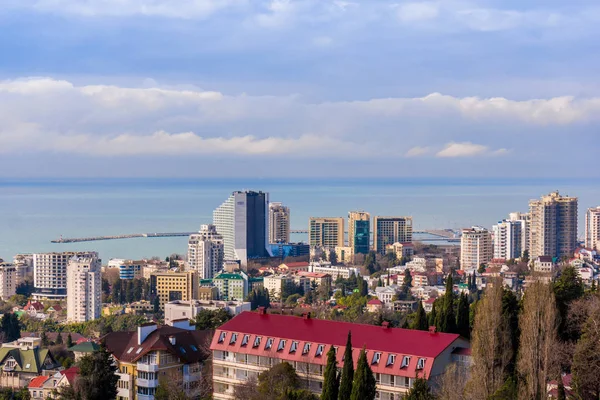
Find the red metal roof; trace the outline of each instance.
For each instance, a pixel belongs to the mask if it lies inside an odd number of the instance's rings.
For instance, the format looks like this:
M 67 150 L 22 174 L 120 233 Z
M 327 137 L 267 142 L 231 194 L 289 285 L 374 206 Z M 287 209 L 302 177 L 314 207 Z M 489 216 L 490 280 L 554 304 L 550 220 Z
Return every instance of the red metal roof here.
M 262 314 L 245 311 L 224 324 L 216 331 L 211 344 L 211 350 L 217 350 L 284 359 L 291 362 L 295 361 L 304 362 L 309 359 L 311 363 L 326 365 L 327 352 L 332 345 L 338 347 L 338 361 L 341 365 L 348 332 L 352 331 L 353 359 L 356 364 L 360 349 L 364 346 L 368 351 L 367 356 L 370 362 L 376 353 L 381 353 L 380 362 L 371 365 L 373 371 L 401 376 L 415 377 L 418 372 L 429 376 L 435 359 L 448 347 L 465 347 L 469 345 L 456 334 L 438 333 L 433 334 L 425 331 L 411 330 L 317 319 L 271 314 Z M 399 368 L 404 356 L 411 357 L 408 367 Z M 425 359 L 423 371 L 417 371 L 417 363 L 420 358 Z M 396 356 L 394 365 L 386 365 L 389 355 Z M 267 350 L 266 345 L 269 338 L 274 339 L 271 348 Z M 302 352 L 306 343 L 310 343 L 309 352 Z M 259 346 L 254 346 L 256 337 L 261 337 Z M 295 352 L 291 351 L 294 341 L 297 347 Z M 233 334 L 237 334 L 236 340 L 232 343 Z M 323 345 L 322 351 L 318 354 L 319 345 Z M 284 347 L 277 351 L 280 344 Z M 285 344 L 279 342 L 285 338 Z
M 65 376 L 70 385 L 73 386 L 75 378 L 79 373 L 79 367 L 71 367 L 71 368 L 64 370 L 60 371 L 61 374 Z
M 373 299 L 369 300 L 367 304 L 374 305 L 381 305 L 383 304 L 380 300 L 375 298 L 376 299 Z
M 293 268 L 308 267 L 310 264 L 307 262 L 289 262 L 291 263 L 287 263 L 281 264 L 286 266 L 289 268 Z
M 42 388 L 44 383 L 51 377 L 47 376 L 37 376 L 31 380 L 28 386 L 28 388 Z

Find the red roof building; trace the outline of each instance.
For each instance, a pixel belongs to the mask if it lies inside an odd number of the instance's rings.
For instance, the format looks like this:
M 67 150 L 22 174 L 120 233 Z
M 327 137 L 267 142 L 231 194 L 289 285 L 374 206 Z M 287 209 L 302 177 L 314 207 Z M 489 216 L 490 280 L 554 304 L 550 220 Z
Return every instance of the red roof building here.
M 391 328 L 387 325 L 377 326 L 326 320 L 312 319 L 308 314 L 303 317 L 267 314 L 261 309 L 258 313 L 243 312 L 217 329 L 212 340 L 214 399 L 230 399 L 235 386 L 241 384 L 281 361 L 289 362 L 303 379 L 307 379 L 311 391 L 318 394 L 322 391 L 323 372 L 327 359 L 326 354 L 332 346 L 336 348 L 339 367 L 343 365 L 343 355 L 348 333 L 352 332 L 353 362 L 357 363 L 361 348 L 365 347 L 370 365 L 376 376 L 379 399 L 388 400 L 400 398 L 408 391 L 417 375 L 432 378 L 442 373 L 448 364 L 453 363 L 453 352 L 462 348 L 469 348 L 468 341 L 455 334 L 451 334 Z

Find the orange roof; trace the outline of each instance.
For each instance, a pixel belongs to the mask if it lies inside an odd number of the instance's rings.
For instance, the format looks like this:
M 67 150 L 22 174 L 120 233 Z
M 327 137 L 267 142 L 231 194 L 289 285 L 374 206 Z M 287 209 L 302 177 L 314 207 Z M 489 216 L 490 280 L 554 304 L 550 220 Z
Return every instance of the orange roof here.
M 30 382 L 27 388 L 39 388 L 43 387 L 43 384 L 51 377 L 47 376 L 40 376 L 33 378 Z

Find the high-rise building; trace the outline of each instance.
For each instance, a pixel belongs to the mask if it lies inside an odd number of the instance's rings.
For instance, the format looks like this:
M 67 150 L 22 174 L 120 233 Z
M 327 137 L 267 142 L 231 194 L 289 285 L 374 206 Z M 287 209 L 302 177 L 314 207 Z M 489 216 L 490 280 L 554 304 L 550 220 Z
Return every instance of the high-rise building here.
M 508 260 L 520 258 L 523 252 L 523 247 L 524 221 L 520 220 L 515 221 L 511 220 L 504 220 L 493 226 L 493 239 L 494 247 L 493 258 L 498 259 L 503 259 Z
M 593 208 L 588 209 L 586 213 L 585 226 L 585 247 L 599 251 L 600 251 L 600 205 L 599 207 Z
M 0 299 L 5 301 L 16 294 L 17 279 L 15 266 L 13 264 L 5 262 L 0 262 Z
M 101 314 L 102 299 L 101 274 L 101 261 L 96 257 L 73 257 L 68 260 L 67 269 L 67 320 L 70 322 L 84 322 L 99 318 Z
M 74 257 L 81 258 L 98 258 L 98 252 L 63 252 L 61 253 L 39 253 L 33 255 L 34 285 L 34 289 L 33 298 L 37 300 L 42 299 L 55 299 L 59 300 L 67 297 L 67 265 L 69 260 Z
M 367 254 L 370 249 L 370 214 L 363 211 L 351 211 L 348 215 L 348 235 L 349 245 L 352 249 L 352 254 Z
M 180 300 L 187 301 L 198 299 L 199 280 L 196 271 L 187 271 L 178 273 L 174 272 L 154 273 L 151 276 L 151 289 L 159 298 L 159 308 L 164 311 L 164 305 L 171 301 Z
M 269 203 L 269 243 L 290 243 L 290 212 L 289 207 L 283 206 L 282 203 L 276 202 Z
M 311 247 L 319 247 L 333 249 L 338 246 L 343 247 L 344 245 L 344 219 L 341 217 L 310 217 L 309 222 L 309 243 Z
M 223 268 L 224 250 L 224 241 L 222 235 L 218 234 L 215 225 L 210 224 L 206 225 L 202 225 L 199 233 L 190 235 L 188 245 L 188 265 L 190 270 L 197 271 L 200 279 L 211 279 Z
M 521 223 L 522 230 L 521 235 L 521 248 L 522 252 L 530 250 L 530 230 L 531 222 L 530 213 L 514 212 L 509 214 L 509 221 L 516 221 Z
M 263 192 L 245 191 L 236 191 L 220 206 L 213 213 L 213 222 L 218 233 L 223 236 L 224 244 L 224 260 L 239 260 L 243 267 L 247 265 L 248 260 L 252 259 L 268 257 L 267 247 L 268 215 L 268 194 Z
M 578 200 L 576 197 L 561 196 L 558 192 L 554 192 L 547 195 L 542 196 L 540 200 L 531 200 L 529 203 L 531 223 L 530 228 L 530 259 L 534 259 L 540 256 L 560 257 L 573 255 L 571 254 L 577 247 L 577 222 Z
M 373 224 L 374 236 L 373 235 L 374 250 L 381 254 L 385 254 L 388 245 L 392 245 L 397 242 L 404 243 L 412 242 L 413 225 L 413 221 L 412 217 L 403 216 L 399 217 L 379 216 L 375 216 Z
M 471 228 L 463 229 L 461 239 L 461 253 L 460 264 L 462 270 L 474 268 L 478 268 L 482 264 L 488 263 L 493 258 L 493 249 L 491 233 L 485 228 L 475 226 Z

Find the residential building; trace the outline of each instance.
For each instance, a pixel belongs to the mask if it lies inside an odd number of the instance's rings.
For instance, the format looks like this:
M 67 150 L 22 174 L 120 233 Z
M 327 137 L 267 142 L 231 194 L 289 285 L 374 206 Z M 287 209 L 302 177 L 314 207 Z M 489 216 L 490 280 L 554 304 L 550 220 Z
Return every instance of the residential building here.
M 552 257 L 548 256 L 538 256 L 534 261 L 534 272 L 543 273 L 553 273 L 555 269 L 555 263 Z
M 13 264 L 4 262 L 0 262 L 0 299 L 6 301 L 11 297 L 16 294 L 17 279 L 17 275 L 16 268 Z
M 336 255 L 337 261 L 337 262 L 346 264 L 347 263 L 352 263 L 354 258 L 354 252 L 353 248 L 349 246 L 346 246 L 340 247 L 339 246 L 334 248 L 334 251 Z
M 213 354 L 213 366 L 214 400 L 233 399 L 234 388 L 258 376 L 262 372 L 283 361 L 290 363 L 311 392 L 320 395 L 323 385 L 323 374 L 327 361 L 327 353 L 332 346 L 336 350 L 338 366 L 342 368 L 344 362 L 351 362 L 343 358 L 348 332 L 352 333 L 353 356 L 351 361 L 356 365 L 362 348 L 366 349 L 368 361 L 376 379 L 377 387 L 376 398 L 388 400 L 402 398 L 412 386 L 417 377 L 435 380 L 452 361 L 453 353 L 469 347 L 469 343 L 457 334 L 452 334 L 391 328 L 385 322 L 383 326 L 364 325 L 337 321 L 314 319 L 308 313 L 302 317 L 267 314 L 260 308 L 258 313 L 244 312 L 216 329 L 210 348 Z
M 200 279 L 211 279 L 223 268 L 224 252 L 224 243 L 223 236 L 217 233 L 216 226 L 211 224 L 202 225 L 199 233 L 190 235 L 188 243 L 188 268 L 197 272 Z
M 143 277 L 143 269 L 147 262 L 143 260 L 137 260 L 139 261 L 131 260 L 124 260 L 118 265 L 119 271 L 119 278 L 122 280 L 129 280 L 138 279 Z
M 399 285 L 389 285 L 391 286 L 379 287 L 375 287 L 375 294 L 378 299 L 384 304 L 388 304 L 393 301 L 395 296 L 399 293 L 400 289 Z
M 100 350 L 101 346 L 95 342 L 87 341 L 88 342 L 83 342 L 76 344 L 67 350 L 73 352 L 74 356 L 76 362 L 82 358 L 95 352 Z
M 577 221 L 578 199 L 574 197 L 561 196 L 558 192 L 554 192 L 547 195 L 542 196 L 540 200 L 531 200 L 529 203 L 531 223 L 530 230 L 530 258 L 534 259 L 539 256 L 561 257 L 566 256 L 570 256 L 578 246 L 577 241 Z
M 286 287 L 288 287 L 294 283 L 294 277 L 291 275 L 272 275 L 264 277 L 263 284 L 265 289 L 268 290 L 270 297 L 273 301 L 285 301 L 281 297 Z
M 584 244 L 586 248 L 595 250 L 600 251 L 600 206 L 593 208 L 589 208 L 586 213 L 585 224 L 585 240 Z
M 309 272 L 318 273 L 329 274 L 334 282 L 340 276 L 345 279 L 347 279 L 352 275 L 359 276 L 360 272 L 358 268 L 342 266 L 332 266 L 330 262 L 310 262 Z
M 180 301 L 176 301 L 170 302 L 165 305 L 165 324 L 170 325 L 175 321 L 185 319 L 193 319 L 203 310 L 207 310 L 214 311 L 223 309 L 233 316 L 237 315 L 244 311 L 251 311 L 251 303 L 242 301 L 232 301 L 204 300 Z
M 101 317 L 102 294 L 101 261 L 96 257 L 73 257 L 68 261 L 67 270 L 67 320 L 70 322 L 84 322 Z
M 317 286 L 317 287 L 324 284 L 327 285 L 331 285 L 332 283 L 331 276 L 328 274 L 322 273 L 306 272 L 302 271 L 297 273 L 297 275 L 308 279 L 311 283 L 311 285 L 313 284 Z
M 482 264 L 488 263 L 493 257 L 493 252 L 492 237 L 489 231 L 485 228 L 474 226 L 474 227 L 462 230 L 461 243 L 461 250 L 460 265 L 462 270 L 477 268 Z
M 521 244 L 521 248 L 522 252 L 530 250 L 530 235 L 531 219 L 529 213 L 517 212 L 513 212 L 509 214 L 509 220 L 512 221 L 520 222 L 522 227 L 521 236 L 522 241 Z
M 349 246 L 352 250 L 352 254 L 367 254 L 370 249 L 370 214 L 363 211 L 351 211 L 348 215 L 348 236 Z
M 159 296 L 160 310 L 163 310 L 166 303 L 177 300 L 182 300 L 186 301 L 198 299 L 199 280 L 196 271 L 157 273 L 151 275 L 151 290 Z
M 21 338 L 14 342 L 4 343 L 0 349 L 0 387 L 18 389 L 26 387 L 32 379 L 38 376 L 51 374 L 57 371 L 60 366 L 48 349 L 44 349 L 40 348 L 41 338 Z
M 217 300 L 219 297 L 219 290 L 216 286 L 212 285 L 212 279 L 210 285 L 201 284 L 198 290 L 198 300 Z
M 268 193 L 249 191 L 236 191 L 220 206 L 213 213 L 213 222 L 218 233 L 223 236 L 224 246 L 224 260 L 239 260 L 243 268 L 247 266 L 248 260 L 266 258 L 268 254 L 266 249 L 268 238 Z
M 279 202 L 274 202 L 269 204 L 269 243 L 290 243 L 290 212 L 289 207 L 284 206 Z
M 337 246 L 343 247 L 345 243 L 344 237 L 345 233 L 344 228 L 344 219 L 341 217 L 310 217 L 309 222 L 309 245 L 312 247 L 320 247 L 333 249 Z
M 308 272 L 310 264 L 307 262 L 290 262 L 288 263 L 284 263 L 279 265 L 277 269 L 282 272 L 297 273 L 301 271 L 305 271 Z
M 198 398 L 204 364 L 208 355 L 205 344 L 210 335 L 209 331 L 194 330 L 187 321 L 175 321 L 172 326 L 159 326 L 153 323 L 144 324 L 135 331 L 112 332 L 103 337 L 103 341 L 108 351 L 112 354 L 118 369 L 117 400 L 153 400 L 159 383 L 159 378 L 168 380 L 172 384 L 183 390 L 188 398 Z
M 395 254 L 397 260 L 406 259 L 412 257 L 414 254 L 414 247 L 413 243 L 409 243 L 405 242 L 405 243 L 396 242 L 386 246 L 386 252 L 391 252 Z
M 398 242 L 402 243 L 407 242 L 412 242 L 413 225 L 413 221 L 412 217 L 400 217 L 374 216 L 373 229 L 374 233 L 373 238 L 374 250 L 381 254 L 385 254 L 387 246 Z
M 502 220 L 492 227 L 493 237 L 493 258 L 508 260 L 520 258 L 524 250 L 523 245 L 523 236 L 525 229 L 523 220 Z
M 72 367 L 67 369 L 63 369 L 51 375 L 47 375 L 39 376 L 31 380 L 27 388 L 28 388 L 32 400 L 43 399 L 51 399 L 56 397 L 54 393 L 68 386 L 74 386 L 75 380 L 79 373 L 79 367 Z
M 33 278 L 33 254 L 18 254 L 13 257 L 13 263 L 16 269 L 16 284 L 17 286 L 23 282 L 28 279 Z
M 376 298 L 373 299 L 369 300 L 366 305 L 367 311 L 370 312 L 378 312 L 382 311 L 383 307 L 383 302 Z
M 83 258 L 98 258 L 98 252 L 63 252 L 61 253 L 38 253 L 33 255 L 34 281 L 34 289 L 33 298 L 38 300 L 43 299 L 56 299 L 60 300 L 67 297 L 67 265 L 69 260 L 74 257 Z
M 249 292 L 249 279 L 247 274 L 242 271 L 235 273 L 222 273 L 216 276 L 213 280 L 213 284 L 218 288 L 220 300 L 231 301 L 241 301 L 245 300 Z
M 308 258 L 310 255 L 310 247 L 307 243 L 272 243 L 267 245 L 268 252 L 272 257 L 279 258 L 283 260 L 288 257 L 304 257 Z

